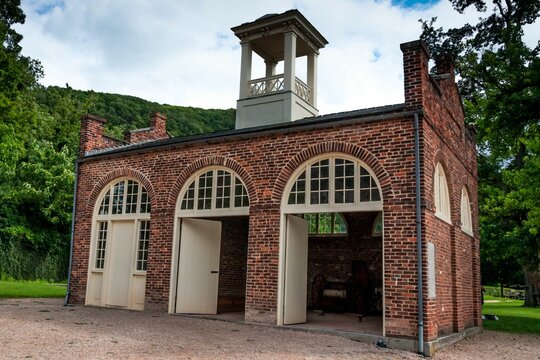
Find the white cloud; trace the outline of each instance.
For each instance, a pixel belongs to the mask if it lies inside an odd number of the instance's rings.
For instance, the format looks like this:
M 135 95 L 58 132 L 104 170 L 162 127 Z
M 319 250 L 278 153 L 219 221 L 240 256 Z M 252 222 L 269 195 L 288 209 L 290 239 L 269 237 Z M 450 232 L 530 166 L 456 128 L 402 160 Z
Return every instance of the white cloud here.
M 278 13 L 293 8 L 299 9 L 329 41 L 329 45 L 321 51 L 319 58 L 319 109 L 322 114 L 402 102 L 403 98 L 401 43 L 417 39 L 420 33 L 419 18 L 427 19 L 438 15 L 440 25 L 446 28 L 476 21 L 479 15 L 471 11 L 462 16 L 452 9 L 449 2 L 443 1 L 429 7 L 424 6 L 404 8 L 392 5 L 391 0 L 279 0 L 265 3 L 246 0 L 223 1 L 211 0 L 188 1 L 183 0 L 143 1 L 139 0 L 23 0 L 22 5 L 27 17 L 26 24 L 17 29 L 25 36 L 22 44 L 25 55 L 41 60 L 45 72 L 44 85 L 64 85 L 68 82 L 73 88 L 132 95 L 162 103 L 209 108 L 235 108 L 239 83 L 240 51 L 237 40 L 230 30 L 232 26 L 251 21 L 267 13 Z M 540 32 L 539 24 L 533 24 L 527 34 L 527 38 L 538 39 Z

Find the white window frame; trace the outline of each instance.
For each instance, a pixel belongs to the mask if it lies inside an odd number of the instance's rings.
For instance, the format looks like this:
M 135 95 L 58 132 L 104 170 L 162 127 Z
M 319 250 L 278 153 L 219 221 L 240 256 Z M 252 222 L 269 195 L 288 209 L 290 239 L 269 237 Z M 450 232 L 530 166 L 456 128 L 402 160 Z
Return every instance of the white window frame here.
M 460 210 L 461 216 L 461 230 L 468 235 L 473 236 L 472 216 L 470 198 L 467 189 L 463 186 L 461 194 L 461 212 Z
M 301 165 L 291 176 L 287 186 L 284 190 L 282 209 L 283 213 L 288 214 L 330 212 L 347 212 L 370 211 L 382 211 L 383 205 L 383 199 L 381 187 L 376 176 L 369 166 L 363 162 L 353 157 L 339 153 L 334 153 L 330 154 L 324 154 L 313 158 Z M 355 167 L 354 172 L 354 203 L 335 203 L 335 158 L 348 160 L 353 162 Z M 308 170 L 311 165 L 326 159 L 329 159 L 329 200 L 327 204 L 310 204 L 311 180 L 311 174 Z M 374 180 L 378 188 L 380 201 L 360 201 L 360 167 L 366 169 Z M 288 204 L 289 195 L 297 179 L 305 171 L 305 204 Z
M 309 215 L 315 215 L 315 222 L 316 232 L 307 231 L 309 235 L 315 237 L 331 237 L 348 236 L 348 224 L 346 220 L 341 213 L 337 212 L 332 212 L 330 213 L 306 213 Z M 319 232 L 320 215 L 327 214 L 331 216 L 331 223 L 330 232 Z M 334 229 L 336 221 L 336 217 L 339 216 L 345 225 L 345 232 L 335 232 Z M 301 214 L 300 216 L 308 221 L 308 230 L 309 228 L 311 219 L 305 217 L 306 214 Z
M 199 170 L 191 176 L 186 182 L 177 199 L 176 212 L 176 217 L 214 216 L 236 216 L 249 215 L 249 194 L 247 191 L 247 187 L 239 175 L 232 170 L 228 168 L 220 166 L 211 166 Z M 219 170 L 231 173 L 231 182 L 230 207 L 226 208 L 216 208 L 217 196 L 217 174 Z M 199 182 L 198 180 L 200 176 L 212 170 L 212 179 L 211 207 L 208 209 L 197 209 L 199 186 Z M 248 197 L 248 205 L 246 206 L 235 207 L 236 185 L 236 179 L 238 179 L 242 185 Z M 186 193 L 193 182 L 195 183 L 193 200 L 194 204 L 193 209 L 181 209 L 183 199 Z
M 135 260 L 132 265 L 132 273 L 135 275 L 143 275 L 147 272 L 142 270 L 137 270 L 137 264 L 136 260 L 138 256 L 140 221 L 150 221 L 151 216 L 150 212 L 140 213 L 143 188 L 146 193 L 148 202 L 150 202 L 148 191 L 141 182 L 136 179 L 129 177 L 123 177 L 111 181 L 100 193 L 94 207 L 92 242 L 90 258 L 90 272 L 104 272 L 109 263 L 109 250 L 110 232 L 112 228 L 112 222 L 122 220 L 134 220 L 136 224 L 137 237 L 136 246 Z M 102 268 L 96 267 L 97 248 L 99 243 L 99 224 L 104 222 L 107 223 L 107 230 L 105 242 L 105 255 Z M 136 208 L 136 212 L 126 214 L 127 197 L 128 181 L 132 181 L 138 183 L 138 188 Z M 113 200 L 113 187 L 121 182 L 124 182 L 124 191 L 122 201 L 122 214 L 112 214 Z M 99 214 L 102 202 L 108 191 L 110 196 L 108 206 L 108 214 Z
M 439 161 L 435 167 L 433 183 L 434 183 L 433 189 L 434 197 L 435 212 L 435 216 L 444 221 L 451 224 L 451 209 L 450 202 L 449 189 L 446 175 L 443 166 Z

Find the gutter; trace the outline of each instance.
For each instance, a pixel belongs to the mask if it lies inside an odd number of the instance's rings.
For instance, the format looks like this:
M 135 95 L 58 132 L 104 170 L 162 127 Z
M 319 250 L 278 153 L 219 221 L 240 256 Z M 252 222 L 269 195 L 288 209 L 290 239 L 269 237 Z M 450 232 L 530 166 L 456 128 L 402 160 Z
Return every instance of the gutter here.
M 70 292 L 70 286 L 72 266 L 73 252 L 74 237 L 75 215 L 76 206 L 77 198 L 78 171 L 78 165 L 79 165 L 78 161 L 75 161 L 75 177 L 73 195 L 72 221 L 71 225 L 70 244 L 70 249 L 69 262 L 67 283 L 66 296 L 65 294 L 64 306 L 68 306 L 69 302 Z
M 415 150 L 415 173 L 416 197 L 416 225 L 417 247 L 417 265 L 418 309 L 418 347 L 417 351 L 420 355 L 424 353 L 424 326 L 423 319 L 424 321 L 423 298 L 423 270 L 422 237 L 421 210 L 420 165 L 419 118 L 417 111 L 414 115 L 414 128 Z

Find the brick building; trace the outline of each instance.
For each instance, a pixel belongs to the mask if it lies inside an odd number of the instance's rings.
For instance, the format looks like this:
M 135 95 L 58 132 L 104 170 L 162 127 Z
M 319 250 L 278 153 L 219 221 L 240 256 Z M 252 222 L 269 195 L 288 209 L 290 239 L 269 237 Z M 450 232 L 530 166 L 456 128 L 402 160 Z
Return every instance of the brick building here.
M 123 141 L 104 136 L 105 120 L 88 114 L 82 117 L 76 189 L 76 201 L 68 302 L 72 303 L 133 309 L 155 309 L 170 313 L 203 314 L 274 325 L 342 330 L 367 339 L 385 339 L 389 346 L 414 350 L 421 342 L 426 355 L 480 328 L 481 322 L 477 180 L 474 130 L 465 125 L 463 109 L 454 78 L 453 62 L 447 58 L 436 59 L 436 75 L 428 72 L 429 51 L 421 40 L 402 44 L 405 103 L 320 116 L 316 108 L 318 53 L 328 42 L 296 9 L 280 14 L 271 14 L 232 29 L 242 44 L 242 65 L 235 131 L 171 139 L 166 130 L 166 116 L 154 113 L 150 127 L 126 133 Z M 253 51 L 266 62 L 266 75 L 261 79 L 250 79 Z M 304 55 L 307 59 L 306 82 L 296 77 L 295 60 Z M 276 74 L 276 64 L 283 61 L 283 74 Z

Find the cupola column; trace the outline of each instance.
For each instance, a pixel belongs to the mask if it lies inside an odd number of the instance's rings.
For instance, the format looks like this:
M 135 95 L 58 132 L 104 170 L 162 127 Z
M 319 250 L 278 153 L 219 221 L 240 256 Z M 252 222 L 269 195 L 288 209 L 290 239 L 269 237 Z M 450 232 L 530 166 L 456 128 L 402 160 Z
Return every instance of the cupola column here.
M 266 77 L 270 77 L 276 75 L 276 68 L 277 62 L 273 60 L 265 60 L 266 69 L 266 73 L 265 75 Z
M 284 44 L 284 91 L 294 91 L 295 79 L 295 72 L 296 50 L 296 45 L 297 35 L 291 31 L 284 34 L 285 39 Z
M 251 80 L 252 66 L 252 48 L 250 43 L 246 41 L 241 43 L 241 60 L 240 83 L 240 89 L 239 98 L 241 99 L 245 98 L 249 96 L 249 81 Z
M 317 68 L 318 52 L 315 51 L 307 55 L 307 85 L 311 88 L 311 92 L 310 101 L 311 105 L 316 108 L 317 106 Z

